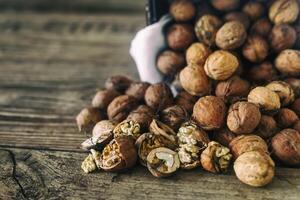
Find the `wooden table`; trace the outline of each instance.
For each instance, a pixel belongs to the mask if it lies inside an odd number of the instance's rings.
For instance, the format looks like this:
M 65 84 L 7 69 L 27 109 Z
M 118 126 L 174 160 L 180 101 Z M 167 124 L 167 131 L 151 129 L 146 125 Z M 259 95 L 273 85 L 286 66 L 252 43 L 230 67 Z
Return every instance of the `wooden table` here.
M 133 5 L 132 1 L 113 0 L 110 6 L 104 0 L 91 0 L 87 2 L 97 6 L 82 4 L 82 1 L 76 1 L 72 4 L 66 0 L 61 7 L 77 9 L 83 12 L 71 13 L 65 13 L 60 10 L 43 12 L 24 11 L 20 0 L 0 1 L 0 6 L 6 6 L 4 10 L 0 15 L 0 169 L 0 199 L 6 200 L 11 199 L 128 199 L 293 199 L 300 199 L 300 169 L 278 168 L 273 183 L 263 188 L 253 188 L 240 183 L 235 177 L 232 171 L 224 175 L 215 175 L 205 172 L 200 169 L 193 171 L 181 171 L 171 178 L 163 179 L 155 179 L 145 168 L 137 167 L 123 174 L 99 172 L 85 175 L 79 166 L 86 155 L 78 147 L 85 137 L 77 131 L 74 118 L 81 108 L 89 104 L 92 97 L 96 90 L 102 86 L 106 77 L 115 74 L 130 74 L 133 78 L 137 78 L 137 72 L 128 52 L 130 42 L 137 30 L 144 26 L 144 15 L 141 2 Z M 81 8 L 91 9 L 96 14 L 87 14 Z M 40 1 L 32 1 L 31 8 L 38 7 Z M 23 10 L 17 13 L 6 10 L 11 8 Z M 126 8 L 126 3 L 131 2 L 130 6 Z M 107 7 L 101 7 L 104 2 Z M 50 0 L 44 0 L 49 4 Z

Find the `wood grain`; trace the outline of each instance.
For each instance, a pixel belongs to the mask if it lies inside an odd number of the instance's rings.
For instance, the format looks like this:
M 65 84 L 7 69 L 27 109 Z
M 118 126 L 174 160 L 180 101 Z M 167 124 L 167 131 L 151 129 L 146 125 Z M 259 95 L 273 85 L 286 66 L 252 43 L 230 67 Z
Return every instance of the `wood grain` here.
M 216 200 L 231 199 L 283 199 L 294 200 L 299 199 L 300 179 L 299 169 L 278 168 L 276 172 L 276 176 L 271 184 L 263 188 L 253 188 L 240 183 L 231 171 L 225 175 L 213 175 L 203 171 L 200 169 L 192 171 L 181 171 L 172 177 L 163 179 L 154 178 L 145 168 L 138 166 L 133 169 L 121 174 L 100 172 L 90 174 L 86 174 L 80 169 L 80 165 L 86 154 L 82 153 L 74 153 L 54 151 L 47 151 L 8 149 L 0 149 L 1 162 L 1 167 L 4 162 L 4 170 L 0 170 L 0 199 L 20 199 L 24 198 L 31 199 L 159 199 L 163 200 L 168 199 L 212 199 Z M 13 160 L 15 160 L 15 172 L 12 176 L 12 169 L 14 165 Z

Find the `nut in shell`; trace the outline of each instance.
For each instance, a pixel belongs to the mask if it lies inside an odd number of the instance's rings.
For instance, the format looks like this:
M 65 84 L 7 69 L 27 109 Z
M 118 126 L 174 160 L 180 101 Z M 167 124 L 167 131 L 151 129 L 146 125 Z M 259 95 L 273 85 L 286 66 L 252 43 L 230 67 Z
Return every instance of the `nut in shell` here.
M 165 75 L 168 76 L 172 76 L 174 75 L 182 69 L 185 65 L 185 58 L 183 54 L 183 53 L 178 52 L 170 50 L 166 50 L 159 54 L 159 55 L 157 59 L 157 66 L 160 72 Z
M 152 109 L 149 107 L 145 105 L 141 105 L 136 109 L 134 110 L 128 115 L 127 120 L 131 120 L 137 122 L 140 126 L 141 132 L 147 132 L 149 128 L 150 124 L 152 121 L 154 117 L 154 113 Z
M 226 22 L 233 21 L 238 21 L 242 23 L 245 27 L 245 30 L 246 28 L 247 30 L 250 25 L 250 20 L 248 16 L 244 13 L 243 12 L 233 11 L 234 12 L 227 13 L 224 17 L 224 18 Z
M 94 127 L 92 132 L 92 136 L 99 136 L 103 134 L 106 134 L 112 132 L 116 125 L 115 124 L 115 123 L 109 120 L 101 120 L 101 121 L 97 123 Z
M 187 49 L 186 54 L 186 59 L 188 64 L 193 64 L 203 66 L 205 62 L 205 61 L 211 52 L 211 50 L 205 44 L 198 42 L 196 43 L 194 43 Z
M 189 24 L 173 24 L 168 28 L 167 33 L 166 39 L 169 47 L 174 50 L 183 50 L 188 48 L 193 42 L 195 38 L 193 27 Z
M 201 157 L 201 164 L 204 169 L 210 172 L 215 173 L 221 173 L 226 172 L 229 167 L 232 158 L 232 154 L 231 154 L 229 149 L 214 141 L 213 141 L 209 143 L 208 142 L 208 147 L 202 152 Z
M 242 11 L 248 15 L 251 19 L 251 20 L 255 20 L 261 17 L 264 13 L 264 7 L 261 3 L 253 1 L 249 1 L 243 6 Z
M 172 17 L 177 21 L 188 21 L 193 19 L 196 13 L 196 9 L 192 1 L 190 0 L 176 0 L 172 2 L 170 7 L 170 11 L 169 11 Z
M 261 118 L 260 122 L 255 131 L 255 134 L 259 136 L 264 139 L 267 139 L 273 136 L 276 132 L 278 127 L 277 128 L 277 124 L 275 120 L 272 116 L 264 115 L 262 115 Z
M 91 138 L 87 139 L 82 143 L 81 144 L 81 148 L 85 150 L 95 149 L 98 150 L 102 150 L 105 146 L 107 144 L 113 139 L 113 133 L 111 132 L 104 132 L 98 135 L 92 136 Z
M 211 3 L 214 8 L 221 11 L 228 11 L 236 9 L 239 6 L 240 0 L 225 0 L 227 1 L 221 0 L 211 0 Z
M 124 121 L 120 123 L 114 128 L 113 133 L 115 138 L 117 137 L 124 136 L 128 136 L 133 137 L 134 141 L 135 140 L 141 135 L 140 126 L 137 122 L 130 120 L 124 120 Z
M 297 34 L 295 29 L 291 26 L 286 24 L 278 24 L 280 25 L 276 25 L 272 28 L 271 33 L 269 39 L 270 45 L 273 51 L 274 50 L 276 52 L 280 52 L 283 50 L 291 48 L 295 43 L 297 38 Z
M 277 72 L 275 68 L 271 62 L 266 61 L 261 63 L 260 64 L 253 67 L 252 66 L 248 74 L 248 79 L 256 83 L 262 83 L 269 82 L 276 79 L 277 77 Z
M 160 177 L 164 177 L 172 175 L 175 172 L 179 169 L 180 165 L 179 157 L 178 156 L 177 152 L 176 152 L 164 147 L 158 147 L 160 148 L 153 149 L 149 154 L 147 157 L 147 166 L 152 175 L 159 178 Z
M 92 101 L 92 106 L 96 108 L 103 109 L 101 110 L 106 110 L 111 101 L 115 98 L 120 95 L 120 93 L 114 90 L 99 90 L 95 95 Z
M 104 119 L 105 117 L 105 115 L 97 108 L 91 107 L 87 107 L 80 111 L 80 113 L 76 116 L 76 120 L 78 128 L 80 132 L 82 131 L 88 133 L 86 132 L 90 132 L 96 123 Z
M 260 19 L 259 19 L 255 22 L 253 24 L 250 30 L 250 33 L 253 35 L 260 35 L 264 37 L 267 37 L 269 34 L 272 28 L 272 25 L 270 21 L 268 21 L 270 20 L 266 18 L 262 18 Z
M 295 99 L 294 92 L 291 86 L 287 83 L 283 81 L 274 81 L 265 86 L 269 89 L 277 93 L 280 98 L 281 104 L 282 106 L 286 106 L 292 103 Z
M 126 89 L 125 94 L 133 97 L 137 99 L 138 101 L 143 102 L 144 100 L 144 96 L 147 89 L 150 85 L 149 83 L 145 82 L 134 82 L 132 83 L 131 83 L 127 90 Z
M 132 82 L 133 81 L 129 78 L 125 76 L 121 75 L 115 75 L 117 76 L 113 76 L 107 79 L 105 83 L 105 86 L 107 90 L 114 90 L 122 93 L 123 92 L 129 87 Z
M 247 39 L 243 47 L 242 52 L 244 57 L 251 62 L 256 63 L 258 63 L 262 61 L 268 56 L 269 50 L 269 46 L 267 42 L 262 36 L 256 35 L 250 35 Z
M 286 75 L 295 76 L 300 76 L 300 52 L 299 50 L 287 49 L 280 52 L 280 53 L 275 60 L 275 67 L 282 73 Z
M 295 112 L 290 109 L 286 108 L 281 108 L 277 114 L 275 115 L 275 119 L 279 127 L 284 128 L 291 128 L 299 119 L 299 118 Z
M 160 115 L 160 118 L 163 123 L 167 125 L 174 130 L 177 131 L 181 124 L 188 119 L 188 114 L 186 110 L 182 107 L 178 105 L 173 105 L 175 106 L 171 106 L 163 110 Z
M 274 1 L 269 10 L 269 17 L 271 21 L 275 24 L 291 23 L 295 22 L 298 16 L 299 12 L 299 5 L 297 1 L 298 0 L 276 0 L 278 1 Z
M 175 104 L 183 107 L 188 113 L 192 113 L 193 109 L 193 107 L 195 103 L 198 99 L 198 97 L 192 95 L 185 91 L 182 91 L 178 93 L 175 99 Z
M 236 137 L 236 135 L 226 127 L 227 128 L 225 128 L 218 130 L 215 131 L 213 137 L 214 141 L 215 141 L 219 143 L 224 146 L 229 147 L 229 143 Z

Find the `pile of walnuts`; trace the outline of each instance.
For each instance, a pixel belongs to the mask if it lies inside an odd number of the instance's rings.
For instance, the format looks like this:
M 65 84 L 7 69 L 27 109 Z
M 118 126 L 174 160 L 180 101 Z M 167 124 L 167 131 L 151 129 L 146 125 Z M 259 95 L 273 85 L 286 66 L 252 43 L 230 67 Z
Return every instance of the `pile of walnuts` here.
M 224 0 L 201 1 L 197 5 L 188 0 L 174 0 L 170 7 L 170 14 L 174 19 L 167 29 L 166 38 L 169 48 L 158 54 L 157 67 L 162 73 L 175 78 L 179 92 L 175 97 L 166 83 L 152 84 L 134 81 L 124 76 L 114 76 L 106 80 L 105 89 L 96 92 L 90 107 L 83 109 L 76 118 L 79 130 L 91 136 L 81 144 L 82 148 L 91 152 L 81 165 L 86 174 L 97 169 L 114 172 L 124 170 L 135 166 L 137 162 L 146 167 L 156 177 L 166 177 L 181 169 L 189 170 L 200 167 L 212 173 L 225 173 L 232 165 L 237 178 L 244 183 L 256 187 L 264 186 L 272 181 L 275 173 L 275 165 L 300 167 L 300 50 L 300 28 L 297 24 L 299 9 L 297 0 L 254 1 Z

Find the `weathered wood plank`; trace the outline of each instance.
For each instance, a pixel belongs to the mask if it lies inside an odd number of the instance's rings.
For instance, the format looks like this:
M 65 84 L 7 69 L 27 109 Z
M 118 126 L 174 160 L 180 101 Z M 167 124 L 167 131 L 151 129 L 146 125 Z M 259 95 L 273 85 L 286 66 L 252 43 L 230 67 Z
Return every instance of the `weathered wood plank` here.
M 225 175 L 213 175 L 203 171 L 200 169 L 192 171 L 180 171 L 174 176 L 169 178 L 161 179 L 154 178 L 145 168 L 139 166 L 122 174 L 100 172 L 89 174 L 84 174 L 80 167 L 81 162 L 87 154 L 81 153 L 73 153 L 53 151 L 35 151 L 12 149 L 5 150 L 1 149 L 0 152 L 1 161 L 1 166 L 4 166 L 4 170 L 0 170 L 0 192 L 0 199 L 20 199 L 24 196 L 29 199 L 137 199 L 216 199 L 214 200 L 223 199 L 282 199 L 295 200 L 300 198 L 299 190 L 300 188 L 300 175 L 298 169 L 284 168 L 278 168 L 276 172 L 276 176 L 271 184 L 263 188 L 253 188 L 240 183 L 236 178 L 232 171 Z M 13 162 L 14 158 L 16 162 L 14 175 L 12 175 Z
M 131 40 L 137 30 L 145 25 L 143 15 L 112 14 L 92 15 L 56 14 L 40 14 L 26 13 L 16 14 L 8 13 L 0 15 L 0 96 L 0 145 L 4 146 L 68 150 L 78 150 L 78 145 L 85 139 L 84 135 L 78 133 L 75 125 L 74 118 L 81 108 L 89 104 L 92 97 L 96 90 L 101 87 L 107 77 L 113 74 L 128 74 L 137 79 L 137 74 L 134 64 L 129 55 L 128 51 Z

